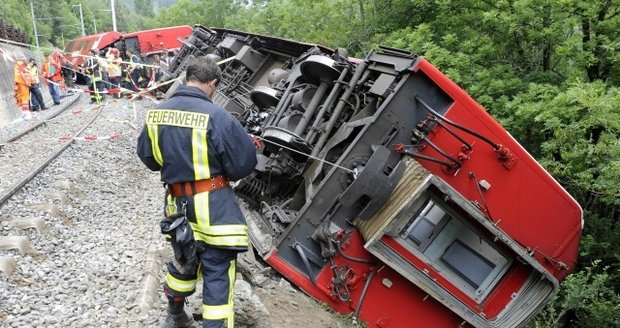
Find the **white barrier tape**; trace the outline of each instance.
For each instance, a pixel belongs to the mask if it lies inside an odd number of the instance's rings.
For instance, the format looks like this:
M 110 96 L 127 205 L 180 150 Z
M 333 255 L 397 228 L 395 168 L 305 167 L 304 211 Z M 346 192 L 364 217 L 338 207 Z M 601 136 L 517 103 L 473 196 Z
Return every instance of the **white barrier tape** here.
M 115 123 L 126 124 L 133 128 L 134 130 L 138 130 L 141 129 L 134 124 L 134 123 L 127 120 L 120 120 L 108 118 L 106 120 L 110 122 Z
M 111 60 L 107 58 L 98 56 L 93 56 L 81 54 L 76 54 L 71 56 L 76 56 L 86 58 L 86 59 L 95 58 L 99 61 L 100 60 L 109 63 L 113 61 L 118 64 L 125 64 L 129 65 L 156 68 L 164 68 L 163 66 L 159 65 L 154 65 L 142 63 L 137 63 L 129 61 L 117 60 Z M 226 63 L 235 59 L 237 57 L 234 56 L 221 60 L 216 64 L 219 65 Z
M 144 94 L 155 90 L 166 85 L 173 83 L 178 80 L 180 80 L 179 78 L 175 78 L 156 85 L 153 85 L 147 88 L 143 89 L 142 89 L 138 92 L 133 94 L 131 99 L 144 95 Z
M 89 135 L 82 137 L 74 137 L 73 140 L 80 141 L 96 141 L 109 140 L 113 141 L 129 135 L 130 134 L 111 134 L 113 135 L 103 136 Z
M 15 61 L 10 55 L 10 54 L 4 51 L 0 48 L 0 53 L 5 61 L 6 62 L 15 62 Z

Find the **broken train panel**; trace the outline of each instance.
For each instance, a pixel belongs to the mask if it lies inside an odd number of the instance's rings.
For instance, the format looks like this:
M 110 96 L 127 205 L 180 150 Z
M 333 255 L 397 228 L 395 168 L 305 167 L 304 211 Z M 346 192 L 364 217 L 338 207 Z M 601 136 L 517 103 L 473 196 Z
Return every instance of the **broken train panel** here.
M 423 58 L 402 50 L 382 48 L 361 59 L 350 58 L 343 50 L 236 31 L 196 26 L 166 76 L 178 77 L 194 56 L 209 56 L 222 61 L 223 78 L 214 101 L 235 115 L 259 142 L 258 163 L 253 175 L 236 183 L 235 190 L 242 199 L 253 244 L 261 256 L 280 273 L 310 295 L 342 313 L 349 313 L 373 327 L 452 327 L 465 324 L 477 327 L 520 327 L 530 320 L 548 301 L 568 273 L 574 268 L 582 223 L 581 208 L 523 148 L 467 94 Z

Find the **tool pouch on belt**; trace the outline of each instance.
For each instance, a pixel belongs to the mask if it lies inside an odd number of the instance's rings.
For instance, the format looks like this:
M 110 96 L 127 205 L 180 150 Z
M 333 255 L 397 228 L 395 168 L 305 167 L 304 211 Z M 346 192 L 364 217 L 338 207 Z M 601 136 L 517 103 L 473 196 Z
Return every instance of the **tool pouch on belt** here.
M 178 271 L 183 274 L 188 274 L 195 273 L 197 268 L 196 245 L 194 239 L 193 232 L 186 216 L 184 213 L 178 213 L 167 217 L 160 222 L 161 233 L 172 237 L 167 240 L 170 241 L 174 252 L 173 264 Z

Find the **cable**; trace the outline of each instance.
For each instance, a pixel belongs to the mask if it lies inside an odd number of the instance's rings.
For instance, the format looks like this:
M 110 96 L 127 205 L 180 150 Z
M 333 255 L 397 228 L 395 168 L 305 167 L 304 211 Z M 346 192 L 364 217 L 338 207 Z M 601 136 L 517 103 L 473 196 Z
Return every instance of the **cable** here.
M 367 278 L 363 289 L 358 302 L 358 306 L 356 308 L 352 317 L 353 320 L 356 321 L 361 311 L 361 308 L 367 292 L 371 281 L 374 277 L 378 271 L 380 271 L 383 267 L 379 268 L 371 271 L 368 277 Z
M 440 164 L 441 164 L 449 168 L 453 168 L 453 163 L 446 161 L 433 157 L 421 154 L 415 153 L 407 149 L 407 147 L 413 147 L 413 145 L 395 144 L 391 145 L 395 151 L 401 154 L 406 154 L 415 158 L 426 160 Z
M 338 252 L 343 258 L 356 262 L 373 264 L 377 262 L 372 259 L 366 259 L 354 257 L 349 255 L 345 254 L 339 242 L 335 241 L 337 253 Z
M 478 193 L 484 206 L 490 220 L 494 222 L 493 219 L 492 215 L 491 215 L 489 207 L 485 199 L 481 189 L 479 181 L 478 181 L 474 172 L 469 172 L 469 177 L 474 180 L 475 183 L 477 188 Z
M 449 127 L 439 120 L 435 116 L 431 115 L 430 119 L 437 124 L 443 128 L 453 136 L 461 142 L 463 143 L 466 150 L 472 150 L 472 145 L 466 141 L 449 128 Z
M 453 163 L 449 166 L 457 169 L 461 167 L 461 163 L 458 159 L 454 158 L 438 146 L 436 145 L 427 138 L 421 131 L 417 130 L 415 132 L 414 130 L 414 135 L 418 140 L 422 140 L 424 141 L 440 154 L 447 158 L 447 159 Z
M 442 120 L 451 125 L 465 132 L 475 136 L 492 146 L 495 150 L 499 150 L 502 146 L 484 136 L 459 124 L 452 121 L 447 118 L 431 108 L 431 107 L 418 96 L 416 94 L 415 100 L 419 102 L 424 108 Z

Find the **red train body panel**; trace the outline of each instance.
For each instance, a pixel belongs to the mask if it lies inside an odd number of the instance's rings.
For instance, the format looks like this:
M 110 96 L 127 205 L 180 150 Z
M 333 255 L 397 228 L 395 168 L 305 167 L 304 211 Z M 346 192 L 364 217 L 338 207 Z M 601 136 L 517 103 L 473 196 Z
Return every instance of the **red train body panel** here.
M 90 49 L 104 49 L 111 46 L 122 37 L 121 33 L 114 31 L 110 31 L 108 32 L 103 32 L 98 34 L 85 36 L 69 41 L 65 44 L 64 53 L 65 58 L 73 65 L 77 67 L 82 65 L 85 60 L 85 56 L 88 56 Z
M 125 43 L 124 48 L 137 50 L 142 55 L 146 57 L 164 52 L 164 51 L 177 50 L 181 48 L 182 44 L 180 40 L 186 39 L 192 33 L 193 29 L 187 25 L 180 26 L 168 27 L 134 32 L 122 35 Z

